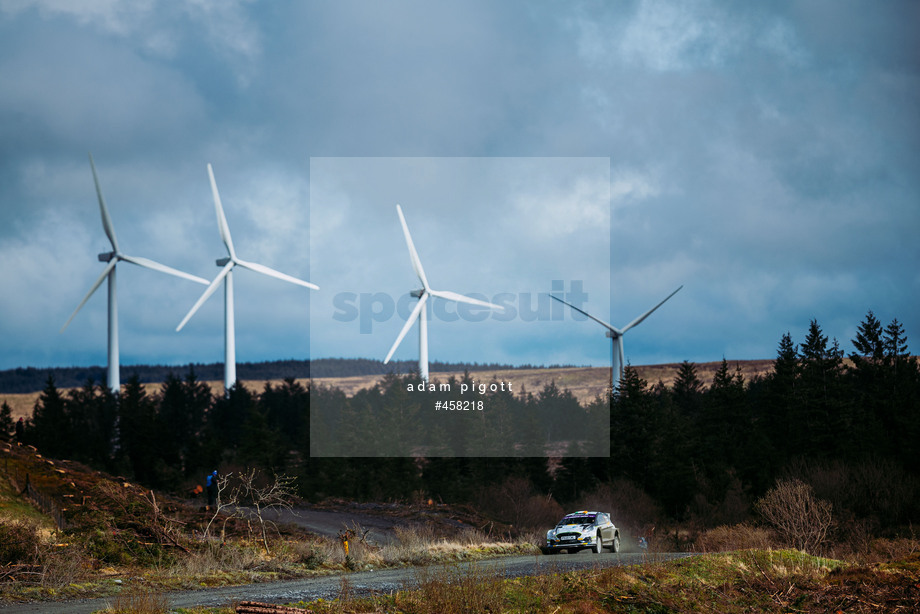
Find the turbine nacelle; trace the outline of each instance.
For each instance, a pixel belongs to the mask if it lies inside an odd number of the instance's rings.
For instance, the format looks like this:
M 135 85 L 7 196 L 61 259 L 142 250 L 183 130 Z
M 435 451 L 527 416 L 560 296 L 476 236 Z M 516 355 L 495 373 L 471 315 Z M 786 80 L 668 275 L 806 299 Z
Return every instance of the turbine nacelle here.
M 217 219 L 219 233 L 229 256 L 215 260 L 221 270 L 178 325 L 175 330 L 179 332 L 222 283 L 224 288 L 225 340 L 225 391 L 229 391 L 236 382 L 235 355 L 235 334 L 233 296 L 232 271 L 237 266 L 291 283 L 318 290 L 319 286 L 275 270 L 260 264 L 239 259 L 236 254 L 216 183 L 212 167 L 209 163 L 207 167 Z
M 413 324 L 418 320 L 419 324 L 419 371 L 422 381 L 428 381 L 428 352 L 427 329 L 427 313 L 425 305 L 429 298 L 433 297 L 498 309 L 504 311 L 504 307 L 462 295 L 454 292 L 433 290 L 429 284 L 403 214 L 401 207 L 397 204 L 397 210 L 404 236 L 409 252 L 412 267 L 423 287 L 410 292 L 411 296 L 419 300 L 400 332 L 384 360 L 384 364 L 387 364 Z
M 103 229 L 113 249 L 112 251 L 98 254 L 98 261 L 108 263 L 103 271 L 84 298 L 61 329 L 61 334 L 104 281 L 108 280 L 108 367 L 107 382 L 110 389 L 117 392 L 120 387 L 117 315 L 117 303 L 115 283 L 116 265 L 123 261 L 147 268 L 207 285 L 208 280 L 180 271 L 145 258 L 128 256 L 120 251 L 113 224 L 104 199 L 92 155 L 89 158 L 99 205 Z
M 600 324 L 606 329 L 606 337 L 611 339 L 612 344 L 611 351 L 611 390 L 615 391 L 618 387 L 624 368 L 625 360 L 623 345 L 623 337 L 627 331 L 638 325 L 680 290 L 684 286 L 680 286 L 655 306 L 648 310 L 621 329 L 617 328 L 577 307 L 551 294 L 551 297 Z

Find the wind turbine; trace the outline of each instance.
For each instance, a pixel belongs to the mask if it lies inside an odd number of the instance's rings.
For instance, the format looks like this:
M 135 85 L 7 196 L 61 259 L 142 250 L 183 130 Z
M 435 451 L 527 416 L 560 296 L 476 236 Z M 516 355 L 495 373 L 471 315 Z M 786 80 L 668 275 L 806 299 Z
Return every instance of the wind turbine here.
M 607 329 L 606 336 L 612 340 L 611 392 L 617 391 L 624 367 L 624 353 L 622 337 L 629 330 L 644 321 L 647 317 L 678 292 L 684 286 L 680 286 L 663 300 L 653 307 L 638 317 L 621 329 L 619 329 L 575 306 L 551 294 L 552 298 L 567 305 L 576 311 L 599 323 Z
M 492 308 L 505 309 L 501 306 L 468 297 L 454 292 L 434 290 L 429 285 L 405 220 L 401 207 L 397 205 L 397 211 L 408 248 L 411 261 L 414 270 L 422 284 L 422 288 L 411 292 L 411 296 L 418 298 L 418 302 L 406 322 L 386 357 L 383 364 L 387 364 L 401 342 L 415 321 L 419 319 L 419 371 L 421 379 L 427 383 L 429 377 L 428 364 L 427 311 L 424 307 L 430 296 Z
M 236 382 L 235 338 L 233 287 L 232 269 L 237 265 L 259 273 L 298 285 L 317 290 L 318 286 L 272 269 L 260 264 L 243 260 L 237 257 L 232 241 L 228 224 L 225 217 L 211 164 L 207 166 L 217 217 L 218 226 L 221 238 L 227 250 L 229 257 L 216 260 L 216 264 L 222 268 L 208 287 L 177 327 L 176 332 L 180 331 L 201 306 L 216 290 L 223 280 L 224 283 L 225 349 L 225 391 L 229 391 Z
M 113 392 L 118 392 L 120 388 L 119 357 L 116 287 L 116 267 L 118 262 L 123 261 L 207 285 L 207 280 L 169 267 L 145 258 L 129 256 L 120 251 L 113 225 L 103 197 L 92 155 L 90 153 L 89 158 L 101 213 L 103 228 L 114 251 L 98 254 L 99 261 L 107 263 L 102 273 L 73 313 L 61 329 L 60 333 L 64 332 L 76 315 L 106 278 L 108 279 L 108 361 L 107 384 Z

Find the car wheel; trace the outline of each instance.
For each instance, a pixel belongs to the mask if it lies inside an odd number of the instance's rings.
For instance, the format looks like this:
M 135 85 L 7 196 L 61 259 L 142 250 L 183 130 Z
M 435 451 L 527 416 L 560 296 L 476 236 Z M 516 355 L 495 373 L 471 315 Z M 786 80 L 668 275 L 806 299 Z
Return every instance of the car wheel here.
M 620 541 L 618 535 L 615 535 L 612 542 L 611 551 L 614 553 L 618 553 L 620 548 Z
M 602 553 L 604 546 L 602 537 L 599 532 L 596 537 L 595 546 L 593 551 L 596 554 Z

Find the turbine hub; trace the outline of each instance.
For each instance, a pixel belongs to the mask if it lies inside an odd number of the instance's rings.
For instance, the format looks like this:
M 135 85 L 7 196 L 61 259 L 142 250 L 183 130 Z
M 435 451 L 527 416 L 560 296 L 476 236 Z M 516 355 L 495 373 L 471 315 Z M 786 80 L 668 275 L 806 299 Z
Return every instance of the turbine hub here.
M 606 331 L 606 336 L 609 338 L 614 339 L 619 337 L 621 335 L 619 335 L 613 331 L 609 330 Z

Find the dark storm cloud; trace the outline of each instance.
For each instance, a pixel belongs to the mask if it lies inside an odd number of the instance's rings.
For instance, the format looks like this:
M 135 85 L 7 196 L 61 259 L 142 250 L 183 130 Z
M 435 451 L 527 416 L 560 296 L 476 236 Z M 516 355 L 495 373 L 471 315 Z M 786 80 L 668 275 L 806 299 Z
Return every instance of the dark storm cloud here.
M 322 284 L 323 273 L 309 263 L 311 156 L 598 156 L 610 158 L 610 320 L 623 325 L 682 283 L 686 288 L 627 341 L 627 356 L 634 362 L 769 357 L 787 329 L 800 339 L 812 317 L 843 342 L 870 307 L 885 321 L 898 316 L 913 337 L 920 334 L 918 252 L 920 54 L 913 31 L 920 9 L 916 3 L 828 2 L 758 4 L 717 2 L 338 2 L 334 3 L 160 2 L 1 0 L 0 10 L 0 244 L 5 292 L 1 333 L 9 339 L 0 366 L 104 361 L 104 298 L 93 299 L 64 336 L 55 332 L 101 270 L 94 256 L 106 247 L 85 154 L 92 150 L 116 227 L 125 249 L 210 278 L 222 253 L 204 164 L 213 163 L 237 249 L 253 259 Z M 126 269 L 122 276 L 123 347 L 140 361 L 220 360 L 220 300 L 214 297 L 182 335 L 171 330 L 196 297 L 197 287 L 151 273 Z M 239 275 L 238 294 L 240 360 L 301 356 L 306 347 L 260 306 L 274 297 L 278 313 L 297 314 L 305 297 L 276 283 Z M 588 330 L 575 332 L 588 360 L 605 364 L 607 347 Z M 537 334 L 528 351 L 553 355 L 553 342 Z M 560 256 L 559 268 L 581 271 L 579 259 Z M 508 269 L 533 273 L 531 264 L 510 258 Z M 399 252 L 384 270 L 399 272 L 406 255 Z M 457 347 L 458 356 L 475 360 L 475 348 Z M 507 200 L 534 192 L 535 182 Z M 505 340 L 506 347 L 522 347 L 518 338 Z M 323 224 L 331 213 L 312 212 Z M 535 219 L 524 230 L 541 231 Z

